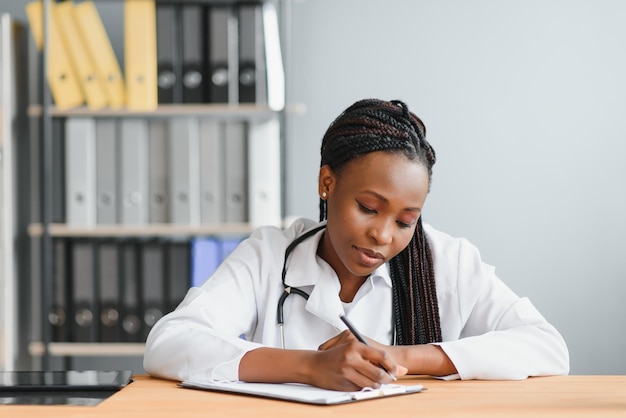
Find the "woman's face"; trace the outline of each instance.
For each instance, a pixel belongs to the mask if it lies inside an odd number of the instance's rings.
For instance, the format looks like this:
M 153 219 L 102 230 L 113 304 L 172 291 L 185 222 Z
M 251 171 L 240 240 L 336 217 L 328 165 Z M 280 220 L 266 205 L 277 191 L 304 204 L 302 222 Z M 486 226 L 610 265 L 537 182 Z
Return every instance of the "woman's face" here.
M 377 268 L 392 258 L 405 248 L 411 240 L 427 196 L 429 184 L 427 169 L 420 163 L 409 159 L 402 154 L 377 151 L 357 158 L 347 163 L 338 174 L 332 172 L 328 166 L 320 168 L 319 193 L 327 192 L 327 228 L 320 250 L 320 256 L 334 268 L 341 281 L 355 277 L 361 279 L 368 276 Z

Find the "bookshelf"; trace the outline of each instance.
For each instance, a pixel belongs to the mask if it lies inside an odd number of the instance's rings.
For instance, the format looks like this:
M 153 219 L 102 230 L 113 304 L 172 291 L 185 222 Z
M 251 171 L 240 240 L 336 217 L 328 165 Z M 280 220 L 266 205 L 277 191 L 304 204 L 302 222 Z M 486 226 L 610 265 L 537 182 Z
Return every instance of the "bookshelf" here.
M 96 106 L 86 93 L 77 105 L 65 105 L 50 69 L 64 67 L 50 54 L 59 48 L 43 35 L 41 50 L 35 50 L 37 34 L 32 34 L 29 64 L 39 77 L 30 80 L 31 94 L 27 114 L 30 121 L 31 139 L 40 161 L 34 168 L 32 220 L 26 228 L 31 244 L 32 262 L 42 267 L 33 273 L 33 282 L 40 284 L 41 295 L 34 295 L 33 311 L 42 300 L 28 351 L 32 357 L 41 359 L 41 368 L 49 369 L 52 357 L 141 356 L 150 323 L 140 324 L 141 334 L 128 337 L 126 327 L 128 294 L 134 294 L 137 312 L 132 312 L 140 322 L 154 302 L 146 294 L 156 283 L 160 291 L 161 315 L 176 306 L 165 300 L 173 286 L 171 268 L 178 263 L 168 253 L 186 246 L 186 260 L 191 260 L 195 242 L 213 240 L 226 246 L 227 240 L 241 240 L 260 224 L 282 224 L 281 144 L 284 119 L 284 71 L 280 46 L 281 0 L 237 1 L 187 0 L 183 2 L 131 0 L 154 13 L 154 27 L 133 35 L 136 49 L 156 40 L 156 55 L 142 57 L 155 72 L 154 83 L 132 87 L 129 78 L 138 63 L 130 64 L 128 54 L 121 70 L 126 84 L 126 103 L 121 106 Z M 118 328 L 116 338 L 104 337 L 105 324 L 97 321 L 107 308 L 103 305 L 104 285 L 114 279 L 104 275 L 104 247 L 113 248 L 117 262 Z M 107 183 L 113 186 L 106 219 L 100 192 L 107 177 L 97 170 L 111 166 L 118 175 Z M 224 32 L 198 31 L 204 38 L 190 41 L 193 51 L 181 43 L 190 36 L 184 27 L 190 25 L 223 26 Z M 43 31 L 49 34 L 58 5 L 55 0 L 42 1 Z M 134 188 L 140 183 L 144 207 L 131 213 L 127 206 L 136 205 Z M 194 90 L 193 77 L 184 77 L 194 71 L 202 73 L 204 94 Z M 127 290 L 129 262 L 139 278 L 134 290 Z M 168 70 L 182 81 L 177 90 L 168 91 L 167 74 Z M 107 152 L 114 157 L 104 161 L 103 137 L 115 145 Z M 150 256 L 159 266 L 146 262 L 148 247 L 158 250 Z M 130 34 L 126 28 L 123 49 L 131 48 Z M 228 81 L 224 87 L 222 78 L 216 76 L 222 65 Z M 153 199 L 153 187 L 161 186 L 159 199 Z M 128 0 L 118 0 L 129 17 Z M 186 286 L 193 285 L 195 276 L 188 272 Z M 146 40 L 144 32 L 153 30 L 155 39 Z M 86 334 L 79 322 L 92 324 Z M 179 180 L 185 185 L 184 193 L 177 190 Z M 229 199 L 233 186 L 240 195 Z M 149 177 L 160 169 L 160 180 Z M 92 305 L 88 310 L 81 306 L 85 300 Z M 57 315 L 60 302 L 64 304 L 61 316 Z M 158 275 L 161 282 L 146 281 Z M 213 45 L 221 35 L 223 44 Z M 175 59 L 167 55 L 179 50 Z M 189 261 L 188 271 L 196 266 Z M 220 171 L 208 170 L 217 165 Z

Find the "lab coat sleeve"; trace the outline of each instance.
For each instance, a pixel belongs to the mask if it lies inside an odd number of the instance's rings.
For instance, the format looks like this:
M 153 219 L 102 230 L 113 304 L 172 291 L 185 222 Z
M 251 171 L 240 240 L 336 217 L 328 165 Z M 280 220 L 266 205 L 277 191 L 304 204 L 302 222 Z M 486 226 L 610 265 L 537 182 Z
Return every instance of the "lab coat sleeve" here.
M 158 377 L 176 380 L 197 379 L 202 380 L 237 381 L 239 363 L 244 354 L 261 345 L 239 338 L 240 334 L 251 333 L 256 323 L 257 315 L 256 308 L 258 277 L 254 279 L 252 273 L 260 269 L 262 247 L 254 245 L 254 240 L 247 240 L 238 246 L 201 287 L 190 289 L 185 298 L 176 310 L 163 317 L 152 329 L 147 339 L 144 357 L 144 368 L 149 374 Z
M 520 298 L 497 277 L 493 268 L 482 262 L 477 249 L 467 241 L 461 240 L 458 246 L 458 259 L 456 277 L 456 295 L 458 306 L 458 318 L 448 318 L 453 321 L 459 321 L 461 331 L 457 338 L 452 338 L 439 344 L 455 366 L 461 379 L 519 380 L 531 376 L 568 374 L 569 370 L 569 356 L 567 346 L 559 333 L 539 312 L 527 298 Z

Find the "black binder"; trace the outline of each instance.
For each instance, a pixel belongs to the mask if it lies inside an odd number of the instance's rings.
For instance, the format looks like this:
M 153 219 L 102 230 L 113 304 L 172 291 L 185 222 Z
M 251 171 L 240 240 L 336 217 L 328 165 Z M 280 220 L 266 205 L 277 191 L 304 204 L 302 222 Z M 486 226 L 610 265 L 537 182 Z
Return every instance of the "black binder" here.
M 206 92 L 206 66 L 204 61 L 205 41 L 205 21 L 206 17 L 203 11 L 203 6 L 199 4 L 183 4 L 181 12 L 182 56 L 182 78 L 183 102 L 188 103 L 201 103 L 206 102 L 205 94 Z
M 142 270 L 142 317 L 143 321 L 142 330 L 143 335 L 142 339 L 146 339 L 150 330 L 159 319 L 163 316 L 165 309 L 165 278 L 163 250 L 163 244 L 155 239 L 150 241 L 144 241 L 141 246 Z
M 136 241 L 125 241 L 120 244 L 121 256 L 119 262 L 122 285 L 120 291 L 120 299 L 122 302 L 121 312 L 122 311 L 121 321 L 122 329 L 122 341 L 127 342 L 143 342 L 141 330 L 142 326 L 140 299 L 140 280 L 141 270 L 140 255 Z
M 180 30 L 179 25 L 180 19 L 178 6 L 170 3 L 156 3 L 156 10 L 157 38 L 157 70 L 158 102 L 164 104 L 182 102 L 182 72 L 180 56 Z
M 261 5 L 253 3 L 243 3 L 238 6 L 239 56 L 238 66 L 239 70 L 238 80 L 239 84 L 239 102 L 244 103 L 266 103 L 267 99 L 266 94 L 265 75 L 264 42 Z
M 75 240 L 71 242 L 71 281 L 72 306 L 70 319 L 71 327 L 71 341 L 76 342 L 92 342 L 96 341 L 96 311 L 94 278 L 95 274 L 94 251 L 93 245 L 88 240 Z
M 69 256 L 70 254 L 67 248 L 65 240 L 57 238 L 53 240 L 53 261 L 54 265 L 53 278 L 53 302 L 51 311 L 48 312 L 47 318 L 52 330 L 51 339 L 55 342 L 65 342 L 69 340 L 69 302 L 70 298 L 69 291 L 68 268 L 70 260 Z
M 102 342 L 119 342 L 121 335 L 120 301 L 119 297 L 120 293 L 119 266 L 118 267 L 119 255 L 119 250 L 115 241 L 104 241 L 98 244 L 98 273 L 97 280 L 99 292 L 99 319 L 100 323 L 99 330 L 99 340 Z
M 191 250 L 190 243 L 186 241 L 172 241 L 167 244 L 166 271 L 167 307 L 165 311 L 169 312 L 174 310 L 184 298 L 191 284 Z
M 206 7 L 208 32 L 207 30 L 208 41 L 207 45 L 208 69 L 208 101 L 212 103 L 229 103 L 229 88 L 231 76 L 231 71 L 232 57 L 229 57 L 229 24 L 231 8 L 223 5 L 214 5 Z

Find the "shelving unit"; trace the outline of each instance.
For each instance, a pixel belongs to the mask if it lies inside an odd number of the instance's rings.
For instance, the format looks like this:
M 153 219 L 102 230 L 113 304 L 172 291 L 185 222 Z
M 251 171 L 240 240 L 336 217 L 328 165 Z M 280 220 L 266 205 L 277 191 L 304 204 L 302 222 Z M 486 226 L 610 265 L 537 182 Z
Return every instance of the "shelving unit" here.
M 267 103 L 208 103 L 195 103 L 159 104 L 155 110 L 143 111 L 132 111 L 125 109 L 109 109 L 91 110 L 86 105 L 69 109 L 60 109 L 54 106 L 50 90 L 43 79 L 48 61 L 45 37 L 42 57 L 40 100 L 32 101 L 27 110 L 34 133 L 40 140 L 39 190 L 41 207 L 40 218 L 28 224 L 27 233 L 30 238 L 34 257 L 40 259 L 41 271 L 35 272 L 34 281 L 41 283 L 41 312 L 35 314 L 41 319 L 40 328 L 33 331 L 35 335 L 40 334 L 41 338 L 30 342 L 27 348 L 31 356 L 42 359 L 41 369 L 49 369 L 52 357 L 127 356 L 142 356 L 144 344 L 140 342 L 92 342 L 54 341 L 52 328 L 48 323 L 48 313 L 53 311 L 54 279 L 55 263 L 53 247 L 55 240 L 151 239 L 155 238 L 179 240 L 189 240 L 197 237 L 216 236 L 246 236 L 257 226 L 248 220 L 240 222 L 220 222 L 183 224 L 175 223 L 115 224 L 71 225 L 54 219 L 53 207 L 58 196 L 54 195 L 54 180 L 58 167 L 54 166 L 55 141 L 53 124 L 75 118 L 104 119 L 120 121 L 131 119 L 148 121 L 156 119 L 168 122 L 176 118 L 203 118 L 226 123 L 233 121 L 251 124 L 278 121 L 279 130 L 276 134 L 281 142 L 284 109 L 277 109 Z M 241 3 L 251 4 L 248 2 L 230 1 L 188 0 L 180 4 L 199 4 L 205 6 L 213 4 L 224 4 L 234 7 Z M 50 11 L 53 0 L 44 0 L 44 23 Z M 281 0 L 261 0 L 258 5 L 270 3 L 280 11 Z M 282 161 L 282 156 L 276 155 L 275 161 Z M 247 158 L 256 158 L 255 154 Z

